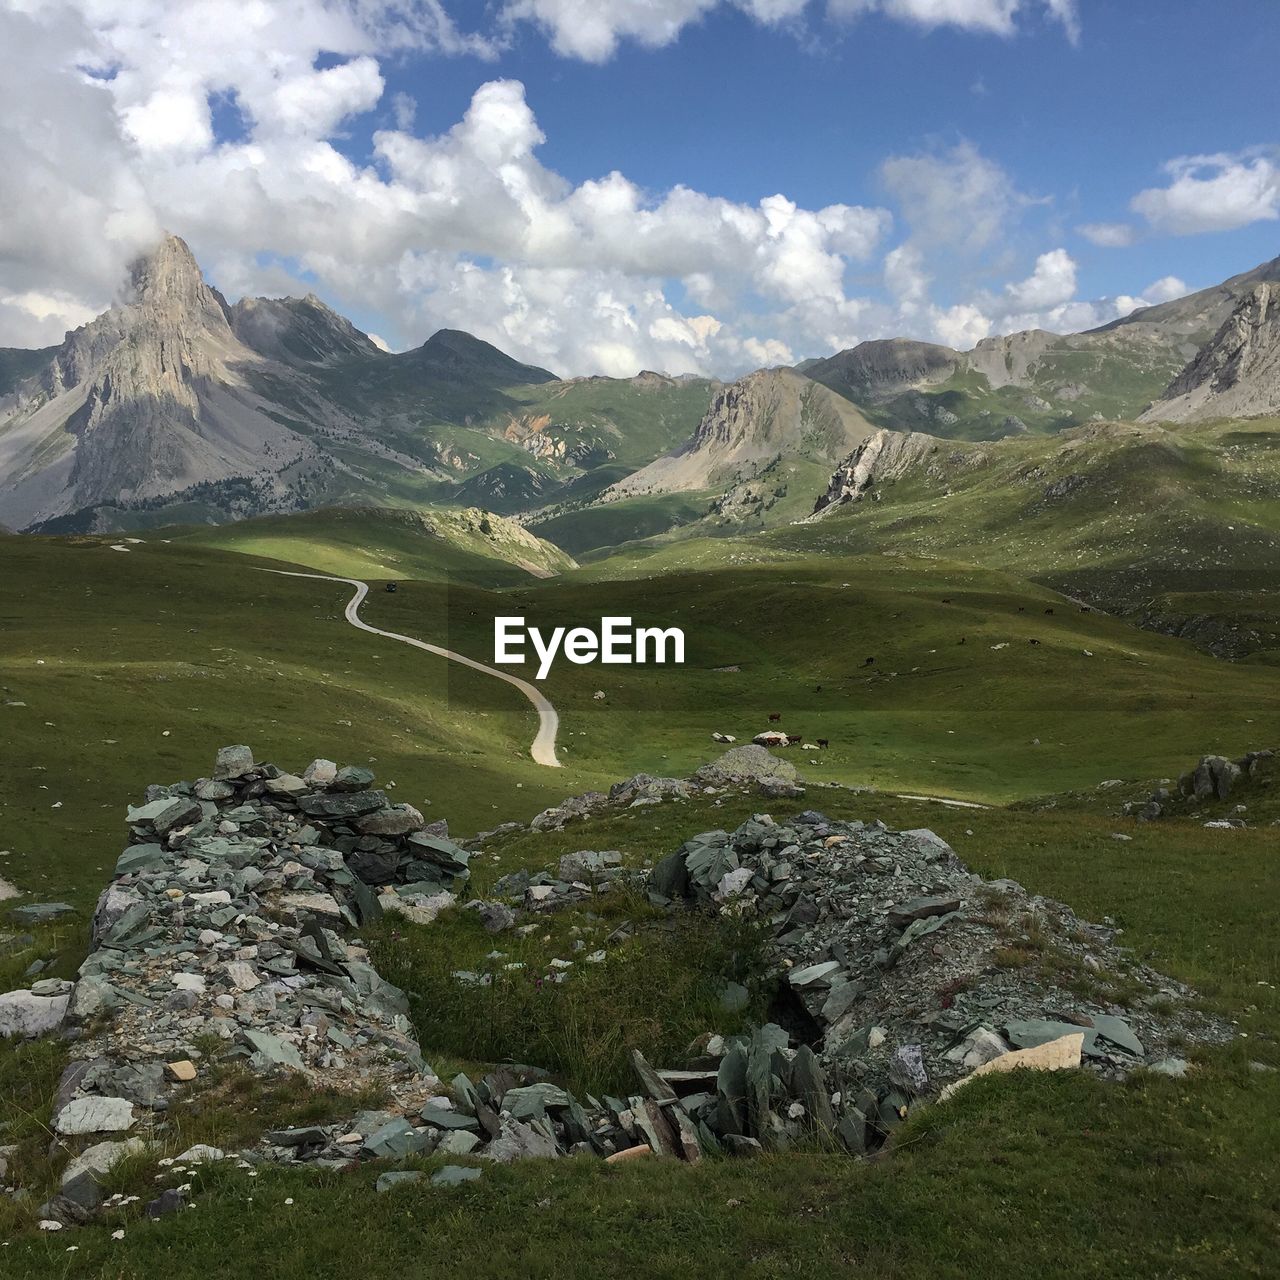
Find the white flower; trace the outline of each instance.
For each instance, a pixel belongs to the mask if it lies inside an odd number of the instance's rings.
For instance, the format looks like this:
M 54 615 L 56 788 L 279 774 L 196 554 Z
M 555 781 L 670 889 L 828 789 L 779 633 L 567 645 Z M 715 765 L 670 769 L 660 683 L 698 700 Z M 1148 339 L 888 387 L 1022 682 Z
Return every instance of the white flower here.
M 123 1228 L 119 1228 L 111 1233 L 111 1238 L 114 1240 L 122 1240 L 125 1236 L 125 1232 Z

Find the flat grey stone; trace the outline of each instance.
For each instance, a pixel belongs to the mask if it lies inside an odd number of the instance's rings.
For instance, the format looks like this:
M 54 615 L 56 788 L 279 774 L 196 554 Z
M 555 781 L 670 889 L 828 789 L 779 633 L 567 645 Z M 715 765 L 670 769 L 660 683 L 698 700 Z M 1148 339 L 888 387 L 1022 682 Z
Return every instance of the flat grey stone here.
M 70 998 L 69 994 L 42 996 L 26 990 L 16 990 L 0 996 L 0 1037 L 33 1038 L 47 1034 L 57 1029 L 65 1018 Z
M 121 1097 L 82 1096 L 67 1103 L 56 1115 L 52 1126 L 58 1133 L 68 1136 L 104 1132 L 125 1131 L 135 1123 L 133 1103 Z

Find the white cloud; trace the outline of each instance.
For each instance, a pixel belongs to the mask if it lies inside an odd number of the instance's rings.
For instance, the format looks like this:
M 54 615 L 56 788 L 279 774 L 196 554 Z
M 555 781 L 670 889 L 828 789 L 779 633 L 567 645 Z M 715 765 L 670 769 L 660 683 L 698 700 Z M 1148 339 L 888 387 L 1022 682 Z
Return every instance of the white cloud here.
M 625 40 L 651 48 L 666 46 L 678 39 L 682 31 L 717 9 L 735 8 L 762 25 L 777 26 L 802 19 L 811 10 L 810 0 L 507 0 L 501 12 L 507 30 L 528 22 L 545 32 L 558 54 L 597 63 L 609 60 Z M 1079 30 L 1076 0 L 826 0 L 825 7 L 815 2 L 812 8 L 824 11 L 836 20 L 852 20 L 873 12 L 929 30 L 944 26 L 1003 36 L 1014 35 L 1024 14 L 1039 11 L 1060 23 L 1074 42 Z
M 1130 207 L 1156 230 L 1177 235 L 1237 229 L 1255 222 L 1280 219 L 1280 168 L 1270 153 L 1221 154 L 1180 157 L 1164 165 L 1172 180 L 1167 187 L 1146 189 L 1132 199 Z
M 882 182 L 901 207 L 916 244 L 931 249 L 947 247 L 976 255 L 999 240 L 1010 217 L 1030 202 L 1017 191 L 1007 173 L 966 140 L 945 151 L 892 157 L 883 162 L 880 172 Z
M 973 304 L 959 304 L 946 309 L 932 308 L 930 317 L 934 334 L 941 343 L 959 350 L 969 350 L 992 332 L 992 320 Z
M 1049 310 L 1070 301 L 1076 293 L 1076 263 L 1064 249 L 1060 248 L 1038 256 L 1033 273 L 1023 281 L 1006 284 L 1005 292 L 1011 307 L 1017 311 L 1036 311 Z
M 1138 236 L 1136 230 L 1132 225 L 1123 223 L 1103 223 L 1082 224 L 1076 228 L 1081 235 L 1096 246 L 1110 248 L 1121 248 L 1131 246 Z
M 1018 19 L 1028 12 L 1040 9 L 1061 24 L 1074 42 L 1079 36 L 1079 23 L 1075 0 L 828 0 L 829 11 L 836 17 L 855 18 L 871 13 L 878 13 L 929 29 L 948 26 L 976 32 L 1010 36 L 1017 31 Z
M 1154 282 L 1143 291 L 1143 295 L 1153 304 L 1171 301 L 1184 296 L 1190 292 L 1190 288 L 1186 282 L 1175 276 L 1169 275 Z

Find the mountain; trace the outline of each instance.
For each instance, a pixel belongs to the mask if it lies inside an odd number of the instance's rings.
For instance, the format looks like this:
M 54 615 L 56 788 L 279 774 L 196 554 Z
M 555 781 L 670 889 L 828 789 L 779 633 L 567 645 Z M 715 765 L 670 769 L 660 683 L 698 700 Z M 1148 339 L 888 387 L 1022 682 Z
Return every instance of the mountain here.
M 245 345 L 270 360 L 302 367 L 324 365 L 351 358 L 378 358 L 382 351 L 371 339 L 312 294 L 302 299 L 244 298 L 230 310 L 230 322 L 236 337 Z
M 949 378 L 965 363 L 962 354 L 948 347 L 902 338 L 869 341 L 812 364 L 803 371 L 810 377 L 856 402 L 882 402 L 906 391 L 939 385 Z
M 271 404 L 253 387 L 252 374 L 265 360 L 236 337 L 226 301 L 205 283 L 187 245 L 172 237 L 132 268 L 127 301 L 69 335 L 39 370 L 15 385 L 0 403 L 0 520 L 20 530 L 107 503 L 147 502 L 203 484 L 240 479 L 277 491 L 322 466 L 322 454 L 309 439 L 273 417 Z M 332 420 L 318 405 L 312 409 L 315 425 Z
M 1098 418 L 1135 419 L 1157 398 L 1259 283 L 1280 280 L 1279 257 L 1213 287 L 1167 303 L 1141 309 L 1098 329 L 1064 336 L 1037 329 L 984 339 L 968 352 L 902 338 L 863 343 L 803 369 L 807 375 L 857 404 L 874 424 L 895 430 L 915 430 L 955 439 L 993 439 L 1030 432 L 1056 432 Z
M 710 384 L 647 374 L 632 380 L 592 379 L 589 394 L 464 332 L 443 329 L 414 350 L 393 355 L 317 298 L 245 298 L 232 306 L 206 282 L 187 244 L 170 235 L 132 266 L 120 303 L 48 350 L 0 350 L 0 527 L 61 532 L 138 528 L 173 522 L 206 523 L 348 503 L 409 505 L 490 502 L 507 511 L 536 506 L 609 463 L 598 489 L 651 459 L 693 429 L 710 396 Z
M 755 476 L 780 457 L 800 456 L 816 460 L 836 460 L 873 430 L 865 418 L 851 403 L 790 368 L 757 371 L 717 392 L 693 434 L 683 444 L 617 483 L 602 495 L 603 502 L 643 494 L 706 490 L 731 485 Z
M 781 544 L 811 554 L 886 554 L 971 563 L 1032 579 L 1155 629 L 1184 635 L 1224 656 L 1267 650 L 1280 657 L 1280 465 L 1274 419 L 1256 421 L 1091 423 L 1051 436 L 1023 436 L 988 442 L 954 442 L 916 433 L 877 432 L 840 463 L 817 498 L 810 519 L 768 532 L 760 550 Z
M 1242 300 L 1260 284 L 1280 281 L 1280 256 L 1221 283 L 1168 302 L 1137 310 L 1092 332 L 1098 334 L 1127 330 L 1150 330 L 1167 340 L 1178 337 L 1194 348 L 1200 347 L 1224 324 Z
M 520 363 L 490 344 L 460 330 L 440 330 L 415 351 L 391 358 L 397 362 L 418 367 L 437 377 L 450 379 L 460 384 L 494 386 L 506 386 L 556 381 L 556 375 L 544 369 Z
M 1163 397 L 1143 415 L 1143 420 L 1185 422 L 1219 418 L 1237 418 L 1280 413 L 1280 283 L 1259 283 L 1242 299 L 1227 320 L 1178 377 L 1171 382 Z

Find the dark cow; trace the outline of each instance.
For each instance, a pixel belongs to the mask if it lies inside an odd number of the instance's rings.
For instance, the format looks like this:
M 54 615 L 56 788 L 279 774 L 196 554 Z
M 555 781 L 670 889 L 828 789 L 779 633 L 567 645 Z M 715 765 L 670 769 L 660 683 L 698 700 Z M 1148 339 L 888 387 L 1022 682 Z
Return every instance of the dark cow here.
M 953 602 L 948 598 L 944 598 L 942 601 L 942 604 L 949 605 Z
M 398 590 L 397 583 L 393 582 L 388 582 L 385 586 L 385 591 L 389 593 L 394 593 Z
M 1044 610 L 1044 615 L 1053 615 L 1055 611 L 1054 612 L 1054 608 L 1050 607 Z
M 817 744 L 819 748 L 824 750 L 829 747 L 829 740 L 824 738 L 817 738 Z
M 966 637 L 961 637 L 957 644 L 961 645 L 966 644 Z
M 1029 644 L 1033 646 L 1040 646 L 1041 642 L 1037 639 L 1030 639 Z
M 1080 613 L 1092 613 L 1091 607 L 1083 604 L 1080 608 Z
M 864 667 L 868 667 L 874 665 L 876 661 L 875 657 L 871 656 L 866 658 L 864 662 Z
M 797 734 L 788 734 L 786 737 L 786 742 L 788 746 L 800 745 L 802 742 L 803 735 Z
M 780 713 L 769 713 L 768 717 L 769 723 L 779 723 L 782 717 Z

